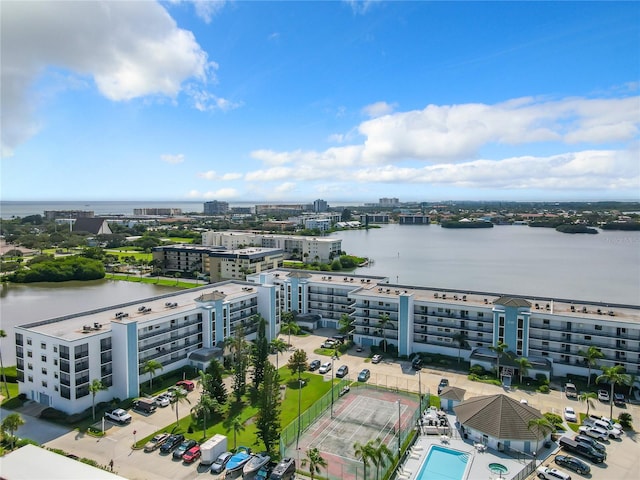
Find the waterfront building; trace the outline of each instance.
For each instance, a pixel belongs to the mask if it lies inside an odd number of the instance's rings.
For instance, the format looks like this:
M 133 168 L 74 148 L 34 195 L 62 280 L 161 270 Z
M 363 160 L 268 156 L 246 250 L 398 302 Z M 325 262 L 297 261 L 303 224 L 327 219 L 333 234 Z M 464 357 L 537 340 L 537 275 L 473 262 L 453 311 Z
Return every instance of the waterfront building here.
M 215 201 L 209 201 L 204 203 L 204 215 L 219 215 L 227 213 L 229 210 L 229 206 L 228 202 L 213 200 Z
M 152 208 L 134 208 L 133 213 L 137 216 L 169 216 L 182 215 L 182 210 L 179 208 L 158 208 L 154 207 Z
M 164 273 L 201 273 L 209 276 L 211 283 L 229 279 L 244 279 L 245 275 L 264 271 L 282 266 L 284 255 L 282 249 L 255 247 L 226 249 L 228 248 L 188 244 L 180 244 L 154 247 L 152 253 L 153 257 Z
M 381 213 L 372 213 L 368 214 L 360 214 L 359 219 L 360 223 L 365 225 L 372 224 L 384 224 L 389 223 L 389 214 Z
M 430 225 L 430 218 L 428 215 L 420 214 L 400 214 L 399 217 L 399 224 L 404 225 Z
M 320 199 L 318 199 L 313 202 L 313 211 L 317 213 L 320 213 L 327 212 L 329 207 L 328 203 L 324 200 Z
M 248 245 L 266 248 L 274 248 L 281 249 L 284 253 L 286 258 L 296 257 L 301 259 L 305 262 L 317 262 L 327 263 L 342 253 L 342 240 L 332 237 L 321 237 L 267 234 L 255 233 L 244 231 L 210 231 L 202 233 L 202 245 L 220 246 L 230 249 Z
M 313 209 L 313 205 L 309 204 L 259 204 L 255 206 L 256 214 L 260 215 L 277 214 L 298 214 L 305 211 L 310 211 Z
M 85 218 L 90 218 L 95 216 L 94 211 L 74 210 L 48 210 L 44 212 L 44 216 L 46 220 L 64 219 Z
M 496 353 L 489 348 L 505 342 L 510 358 L 527 357 L 531 364 L 526 376 L 542 374 L 548 377 L 588 376 L 589 367 L 583 353 L 591 346 L 597 347 L 604 356 L 597 364 L 604 366 L 622 365 L 628 374 L 640 375 L 640 306 L 583 302 L 575 300 L 549 299 L 390 284 L 387 277 L 277 268 L 249 274 L 246 281 L 233 280 L 147 299 L 15 327 L 17 373 L 20 391 L 31 399 L 67 412 L 77 412 L 92 406 L 88 386 L 93 379 L 99 378 L 109 388 L 97 394 L 96 402 L 139 396 L 139 384 L 150 378 L 143 371 L 144 362 L 151 359 L 160 361 L 165 372 L 191 364 L 195 371 L 205 366 L 205 359 L 218 355 L 223 341 L 234 333 L 238 325 L 244 325 L 248 341 L 255 337 L 255 316 L 259 314 L 266 320 L 269 340 L 280 332 L 280 312 L 294 311 L 312 320 L 314 326 L 339 328 L 342 316 L 351 320 L 350 339 L 366 348 L 383 342 L 396 347 L 403 358 L 419 352 L 457 356 L 491 370 L 496 364 Z M 500 377 L 505 384 L 519 374 L 517 363 L 505 355 L 500 361 Z M 600 373 L 596 366 L 591 373 Z

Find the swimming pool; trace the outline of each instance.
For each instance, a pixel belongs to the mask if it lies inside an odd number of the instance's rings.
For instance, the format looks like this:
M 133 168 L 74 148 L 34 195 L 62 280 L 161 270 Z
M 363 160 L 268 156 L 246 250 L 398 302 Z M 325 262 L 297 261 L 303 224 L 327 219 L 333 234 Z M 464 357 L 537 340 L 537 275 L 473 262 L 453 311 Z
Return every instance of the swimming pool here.
M 417 480 L 464 480 L 465 474 L 469 459 L 468 453 L 439 446 L 434 444 L 430 449 L 417 477 Z

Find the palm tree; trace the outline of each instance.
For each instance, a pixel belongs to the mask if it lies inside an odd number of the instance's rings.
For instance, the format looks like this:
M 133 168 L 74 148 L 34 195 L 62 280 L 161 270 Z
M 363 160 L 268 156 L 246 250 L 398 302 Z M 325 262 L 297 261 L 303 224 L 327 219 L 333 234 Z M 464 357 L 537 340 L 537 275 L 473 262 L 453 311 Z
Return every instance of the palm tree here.
M 459 332 L 455 334 L 452 338 L 452 340 L 458 344 L 458 363 L 460 363 L 461 354 L 461 350 L 462 348 L 466 348 L 468 344 L 466 339 L 467 337 L 465 331 L 459 331 Z
M 278 337 L 279 338 L 276 338 L 270 342 L 270 347 L 272 352 L 275 352 L 276 356 L 276 371 L 279 367 L 278 364 L 279 354 L 283 353 L 287 351 L 288 346 L 283 340 Z
M 622 365 L 616 365 L 612 367 L 602 367 L 603 373 L 596 378 L 596 383 L 605 382 L 610 384 L 610 413 L 609 417 L 612 418 L 613 408 L 614 403 L 613 398 L 615 386 L 617 384 L 629 384 L 629 376 L 624 373 L 625 369 Z
M 496 367 L 497 371 L 496 373 L 499 380 L 501 379 L 500 374 L 500 360 L 502 356 L 509 346 L 500 340 L 497 345 L 488 347 L 493 351 L 496 352 Z
M 631 396 L 634 386 L 634 385 L 637 381 L 639 379 L 638 375 L 634 374 L 627 374 L 628 378 L 628 383 L 626 384 L 630 387 L 628 395 Z
M 172 409 L 175 409 L 176 415 L 176 427 L 180 426 L 179 425 L 179 404 L 185 401 L 189 404 L 192 404 L 187 397 L 187 392 L 180 387 L 172 392 L 173 394 L 170 401 Z
M 546 438 L 546 435 L 554 431 L 554 426 L 544 417 L 540 417 L 529 420 L 528 425 L 528 429 L 536 434 L 536 451 L 539 450 L 539 443 L 540 439 Z
M 234 416 L 228 423 L 227 432 L 233 431 L 234 439 L 234 452 L 237 445 L 237 433 L 245 430 L 245 424 L 241 421 L 239 416 Z
M 515 361 L 518 366 L 520 383 L 522 384 L 523 378 L 528 372 L 529 368 L 533 367 L 532 366 L 531 362 L 525 357 L 520 357 L 515 360 Z
M 374 439 L 376 440 L 371 440 L 367 443 L 370 447 L 372 461 L 376 467 L 376 479 L 379 480 L 379 474 L 380 466 L 384 464 L 385 458 L 392 462 L 393 458 L 393 452 L 389 449 L 387 445 L 381 442 L 380 438 Z
M 586 403 L 587 407 L 586 415 L 588 416 L 589 414 L 589 408 L 593 406 L 593 400 L 597 398 L 597 394 L 594 392 L 582 392 L 578 397 L 578 401 Z
M 369 467 L 369 462 L 372 458 L 372 454 L 371 447 L 369 443 L 363 445 L 356 441 L 353 446 L 354 450 L 354 456 L 361 459 L 363 463 L 363 479 L 366 480 L 366 472 L 368 465 Z
M 142 371 L 144 374 L 149 373 L 149 383 L 150 381 L 149 387 L 151 391 L 152 388 L 152 380 L 154 375 L 157 370 L 163 370 L 163 365 L 159 362 L 155 360 L 148 360 L 143 364 Z
M 348 334 L 351 328 L 352 319 L 350 318 L 348 314 L 343 313 L 340 318 L 339 321 L 339 332 L 342 334 Z
M 202 416 L 203 420 L 203 438 L 206 438 L 207 434 L 207 420 L 212 413 L 216 411 L 219 406 L 217 400 L 206 393 L 202 393 L 200 400 L 191 410 L 192 415 L 197 419 L 198 417 Z
M 94 379 L 89 386 L 89 391 L 92 395 L 92 415 L 94 421 L 95 419 L 95 398 L 98 392 L 101 391 L 107 390 L 107 387 L 98 379 Z
M 382 331 L 384 348 L 383 349 L 385 353 L 387 352 L 386 331 L 385 327 L 390 320 L 390 318 L 388 314 L 384 313 L 379 315 L 379 319 L 378 326 Z
M 313 480 L 315 475 L 320 473 L 321 471 L 320 467 L 327 467 L 327 461 L 322 457 L 318 448 L 311 448 L 306 451 L 306 458 L 302 460 L 301 465 L 304 467 L 308 465 L 308 470 L 310 474 L 311 480 Z
M 14 434 L 18 429 L 21 426 L 25 424 L 24 419 L 17 413 L 11 413 L 5 417 L 0 426 L 3 432 L 9 430 L 11 437 L 11 448 L 14 448 L 15 439 Z
M 9 391 L 4 368 L 1 353 L 1 348 L 0 350 L 0 368 L 2 371 L 2 378 L 3 384 L 5 388 L 7 396 L 7 398 L 10 398 L 10 393 Z M 0 329 L 0 339 L 5 337 L 6 339 L 7 335 L 5 331 L 6 330 Z
M 604 358 L 604 354 L 596 347 L 592 345 L 588 347 L 586 351 L 582 350 L 578 351 L 578 355 L 581 355 L 588 367 L 588 382 L 587 386 L 590 386 L 591 377 L 591 373 L 592 367 L 596 366 L 598 360 Z
M 290 338 L 292 333 L 297 334 L 300 330 L 299 326 L 295 320 L 295 314 L 292 312 L 282 312 L 281 317 L 281 333 L 288 334 L 288 345 L 291 345 Z

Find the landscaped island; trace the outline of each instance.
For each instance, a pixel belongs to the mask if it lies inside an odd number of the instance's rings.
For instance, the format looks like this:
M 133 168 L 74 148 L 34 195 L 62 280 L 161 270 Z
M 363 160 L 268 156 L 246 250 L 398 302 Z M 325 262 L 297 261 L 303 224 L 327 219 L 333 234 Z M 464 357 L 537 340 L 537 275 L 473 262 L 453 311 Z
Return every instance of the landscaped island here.
M 494 224 L 490 222 L 480 221 L 446 221 L 441 223 L 441 228 L 464 228 L 469 229 L 469 228 L 473 229 L 478 228 L 493 228 Z

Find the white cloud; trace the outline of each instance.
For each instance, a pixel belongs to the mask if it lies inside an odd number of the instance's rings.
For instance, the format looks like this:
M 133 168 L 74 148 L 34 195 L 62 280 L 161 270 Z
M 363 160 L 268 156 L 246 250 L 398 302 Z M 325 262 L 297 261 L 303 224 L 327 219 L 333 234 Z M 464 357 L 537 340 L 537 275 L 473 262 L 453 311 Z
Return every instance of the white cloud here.
M 390 104 L 384 101 L 380 101 L 363 107 L 362 112 L 366 115 L 372 118 L 378 117 L 392 113 L 395 109 L 397 105 L 395 104 Z
M 37 131 L 38 123 L 33 117 L 35 93 L 31 91 L 37 77 L 50 67 L 69 71 L 77 76 L 92 78 L 101 95 L 113 101 L 124 101 L 147 96 L 162 96 L 175 99 L 186 81 L 205 83 L 211 79 L 215 65 L 209 61 L 207 54 L 198 44 L 191 32 L 178 28 L 175 22 L 160 4 L 148 1 L 136 2 L 93 1 L 79 2 L 12 2 L 3 2 L 1 22 L 3 50 L 2 67 L 2 151 L 7 154 Z
M 225 188 L 214 191 L 201 192 L 195 189 L 189 191 L 186 196 L 192 199 L 231 199 L 239 197 L 239 192 L 233 188 Z
M 201 172 L 196 175 L 201 178 L 212 181 L 230 181 L 239 179 L 243 177 L 243 174 L 239 173 L 233 173 L 217 174 L 215 171 L 211 170 L 206 172 Z
M 177 5 L 180 4 L 184 4 L 193 5 L 196 15 L 206 23 L 208 24 L 212 21 L 213 17 L 220 12 L 227 2 L 224 0 L 169 0 L 169 3 Z
M 187 90 L 195 108 L 200 111 L 210 111 L 214 110 L 229 111 L 238 108 L 242 106 L 242 102 L 234 102 L 216 95 L 197 86 L 193 85 L 187 88 Z
M 285 182 L 275 187 L 274 190 L 276 193 L 281 194 L 289 193 L 295 190 L 296 186 L 296 184 L 292 182 Z
M 372 5 L 382 0 L 342 0 L 350 6 L 354 14 L 364 15 L 369 9 Z
M 163 154 L 162 156 L 161 154 L 161 159 L 165 162 L 171 164 L 176 164 L 183 163 L 185 158 L 184 154 Z

